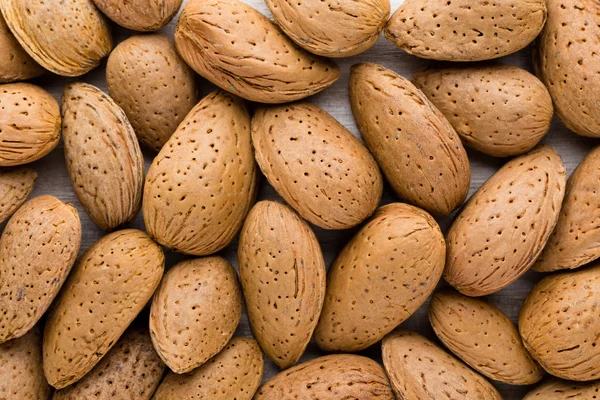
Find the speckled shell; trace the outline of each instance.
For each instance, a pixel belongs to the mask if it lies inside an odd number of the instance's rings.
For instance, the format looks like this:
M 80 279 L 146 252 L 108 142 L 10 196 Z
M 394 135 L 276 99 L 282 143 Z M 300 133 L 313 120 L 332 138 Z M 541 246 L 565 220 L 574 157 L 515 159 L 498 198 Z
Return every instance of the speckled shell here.
M 395 400 L 387 377 L 382 367 L 374 361 L 368 358 L 361 356 L 342 354 L 319 357 L 293 367 L 286 371 L 280 373 L 263 384 L 255 396 L 253 400 L 285 400 L 308 399 L 331 400 L 349 399 L 366 400 Z
M 158 286 L 164 270 L 164 256 L 160 247 L 151 241 L 145 233 L 134 229 L 126 229 L 108 234 L 92 245 L 80 259 L 50 311 L 45 326 L 43 348 L 44 371 L 49 383 L 59 390 L 76 382 L 92 369 L 114 345 L 137 315 L 145 306 Z
M 387 39 L 408 53 L 422 58 L 453 61 L 477 61 L 498 58 L 515 52 L 525 47 L 536 38 L 544 25 L 547 16 L 545 0 L 497 0 L 493 1 L 481 0 L 430 0 L 425 3 L 420 0 L 406 0 L 392 16 L 386 25 L 385 34 Z
M 149 34 L 132 36 L 118 45 L 109 56 L 106 69 L 106 77 L 109 94 L 125 112 L 141 143 L 155 151 L 159 151 L 188 113 L 197 103 L 197 90 L 194 73 L 177 54 L 173 41 L 162 34 Z
M 55 392 L 52 400 L 78 400 L 85 399 L 108 400 L 149 400 L 159 384 L 166 366 L 155 352 L 147 329 L 135 326 L 126 331 L 116 344 L 88 374 L 74 384 Z
M 470 178 L 470 169 L 467 155 L 459 137 L 445 117 L 431 103 L 422 92 L 407 80 L 392 71 L 375 64 L 362 63 L 352 66 L 349 87 L 350 102 L 357 125 L 363 139 L 377 160 L 384 174 L 397 195 L 408 202 L 418 206 L 437 216 L 446 216 L 464 201 L 468 193 Z
M 568 128 L 581 135 L 591 137 L 600 137 L 600 104 L 597 99 L 600 88 L 600 75 L 598 71 L 598 50 L 600 46 L 600 6 L 596 0 L 547 0 L 548 20 L 538 40 L 534 56 L 534 69 L 551 94 L 557 114 Z
M 60 110 L 57 102 L 47 91 L 35 85 L 24 83 L 0 84 L 0 167 L 13 166 L 29 163 L 39 159 L 54 149 L 59 142 L 61 126 Z
M 41 1 L 19 0 L 3 0 L 0 4 L 1 10 L 8 26 L 26 52 L 42 66 L 54 73 L 65 76 L 81 76 L 99 65 L 101 59 L 108 55 L 112 47 L 112 40 L 108 25 L 91 0 L 83 0 L 71 1 L 67 4 L 62 0 L 47 0 Z
M 32 168 L 26 167 L 18 167 L 20 168 L 8 169 L 0 171 L 0 223 L 4 222 L 10 216 L 25 202 L 33 189 L 38 174 Z
M 468 202 L 451 226 L 446 238 L 448 250 L 444 277 L 451 285 L 464 294 L 471 296 L 481 296 L 493 293 L 511 284 L 530 268 L 543 249 L 557 221 L 565 190 L 566 172 L 560 156 L 549 146 L 540 146 L 529 153 L 508 162 L 481 186 Z
M 414 332 L 403 330 L 397 330 L 389 335 L 383 340 L 382 349 L 383 362 L 396 396 L 400 399 L 463 399 L 492 400 L 502 400 L 501 396 L 497 391 L 485 378 L 478 374 L 424 337 Z
M 147 231 L 154 240 L 166 247 L 185 253 L 199 256 L 212 254 L 226 247 L 237 234 L 255 198 L 257 175 L 250 135 L 250 117 L 245 105 L 240 99 L 225 92 L 219 91 L 210 94 L 198 103 L 188 115 L 154 160 L 148 172 L 143 197 L 143 213 Z
M 307 103 L 285 105 L 258 109 L 252 120 L 252 138 L 257 162 L 265 176 L 280 195 L 305 219 L 325 229 L 347 229 L 360 223 L 372 214 L 380 202 L 383 186 L 381 174 L 375 160 L 364 145 L 330 115 L 315 105 Z
M 600 323 L 597 317 L 597 308 L 600 301 L 600 266 L 596 263 L 592 267 L 579 271 L 556 274 L 545 278 L 533 288 L 523 304 L 519 318 L 519 330 L 525 346 L 531 354 L 547 372 L 560 378 L 578 381 L 588 381 L 600 378 L 600 364 L 596 361 L 599 353 Z
M 352 56 L 363 52 L 373 46 L 379 37 L 389 16 L 390 10 L 389 0 L 362 0 L 354 1 L 332 0 L 323 1 L 319 0 L 306 0 L 299 2 L 280 0 L 266 0 L 265 2 L 269 8 L 275 21 L 279 26 L 297 45 L 314 54 L 335 58 Z
M 501 157 L 518 155 L 528 152 L 543 138 L 550 128 L 553 115 L 552 99 L 542 82 L 525 70 L 513 66 L 494 64 L 486 64 L 469 67 L 434 68 L 416 74 L 411 80 L 446 117 L 460 136 L 465 145 L 489 155 Z
M 467 297 L 453 290 L 441 290 L 434 294 L 429 304 L 429 320 L 439 340 L 457 356 L 477 371 L 491 379 L 514 385 L 528 385 L 538 382 L 542 377 L 542 370 L 525 349 L 523 345 L 516 326 L 502 311 L 495 306 L 482 300 Z
M 246 338 L 233 338 L 222 351 L 202 366 L 187 374 L 176 374 L 170 371 L 153 396 L 153 400 L 209 399 L 214 400 L 251 400 L 259 386 L 263 375 L 263 359 L 261 351 L 255 340 Z
M 186 5 L 178 21 L 175 34 L 177 48 L 182 57 L 195 71 L 221 88 L 248 100 L 266 103 L 283 103 L 301 99 L 321 91 L 337 80 L 340 75 L 339 69 L 333 62 L 310 54 L 295 46 L 270 20 L 246 3 L 236 0 L 190 0 Z
M 126 1 L 120 0 L 93 0 L 97 7 L 109 18 L 116 23 L 125 28 L 137 31 L 154 31 L 168 24 L 178 11 L 182 4 L 182 0 L 130 0 Z
M 6 83 L 30 79 L 41 75 L 45 70 L 31 58 L 24 50 L 9 29 L 1 13 L 0 14 L 0 54 L 4 54 L 0 61 L 0 83 Z
M 179 374 L 188 372 L 202 365 L 225 347 L 237 328 L 242 314 L 242 295 L 235 270 L 226 260 L 220 257 L 208 257 L 181 262 L 168 271 L 154 297 L 151 308 L 150 319 L 150 331 L 153 344 L 159 355 L 172 371 Z
M 358 232 L 337 257 L 329 271 L 326 295 L 322 313 L 315 334 L 316 343 L 324 350 L 353 352 L 365 349 L 379 341 L 416 311 L 433 291 L 440 278 L 444 267 L 445 253 L 444 238 L 435 220 L 427 213 L 415 207 L 400 203 L 393 203 L 380 208 L 369 222 Z
M 267 356 L 281 368 L 287 368 L 295 364 L 303 353 L 312 336 L 321 312 L 326 288 L 326 269 L 320 246 L 316 236 L 308 224 L 286 205 L 271 201 L 261 201 L 254 206 L 248 215 L 240 234 L 238 249 L 238 266 L 249 320 L 254 334 Z
M 72 205 L 67 204 L 52 196 L 46 195 L 31 199 L 20 208 L 8 222 L 0 239 L 0 316 L 0 343 L 22 336 L 37 323 L 57 295 L 77 257 L 81 240 L 81 225 L 77 211 Z
M 528 393 L 522 400 L 550 400 L 597 399 L 600 395 L 600 382 L 596 381 L 585 383 L 567 381 L 563 381 L 556 379 L 551 379 L 540 385 Z
M 75 193 L 91 219 L 104 230 L 111 230 L 120 225 L 132 220 L 140 209 L 142 192 L 144 167 L 142 154 L 134 132 L 122 109 L 109 97 L 96 87 L 83 83 L 74 83 L 67 86 L 63 94 L 62 109 L 62 122 L 65 157 L 68 171 Z

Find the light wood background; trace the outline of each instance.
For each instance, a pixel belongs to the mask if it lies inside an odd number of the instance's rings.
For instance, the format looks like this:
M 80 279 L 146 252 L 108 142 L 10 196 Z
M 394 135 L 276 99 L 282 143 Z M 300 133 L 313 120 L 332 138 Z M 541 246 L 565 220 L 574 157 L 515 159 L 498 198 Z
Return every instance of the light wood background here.
M 350 66 L 358 62 L 371 62 L 381 64 L 408 78 L 427 65 L 427 61 L 407 55 L 385 40 L 382 36 L 374 47 L 360 55 L 335 61 L 341 66 L 342 76 L 332 87 L 309 99 L 330 113 L 354 134 L 359 137 L 350 109 L 347 93 L 347 88 Z M 51 194 L 76 205 L 82 221 L 83 233 L 81 253 L 102 236 L 103 232 L 90 220 L 77 200 L 68 177 L 61 143 L 53 152 L 33 165 L 39 175 L 32 197 L 44 194 Z M 559 152 L 570 174 L 596 142 L 578 136 L 568 130 L 555 118 L 550 132 L 543 141 L 552 146 Z M 516 322 L 521 304 L 531 287 L 541 278 L 541 274 L 529 272 L 514 284 L 488 298 Z M 83 81 L 97 86 L 107 92 L 104 64 L 95 70 L 84 76 L 74 79 L 68 79 L 49 74 L 32 81 L 51 92 L 59 102 L 65 84 L 71 81 Z M 471 166 L 471 194 L 507 160 L 489 157 L 473 151 L 469 151 Z M 315 228 L 324 252 L 325 260 L 328 266 L 356 229 L 345 231 L 327 231 Z M 426 303 L 401 326 L 415 330 L 433 339 L 435 339 L 426 315 Z M 503 63 L 515 65 L 531 71 L 531 53 L 529 48 L 499 60 Z M 530 388 L 498 384 L 497 386 L 506 399 L 521 399 Z M 263 177 L 260 186 L 259 199 L 277 198 L 276 193 Z M 220 254 L 237 267 L 236 253 L 237 239 Z M 134 33 L 114 25 L 113 32 L 116 44 Z M 312 342 L 301 360 L 306 360 L 323 354 Z M 251 336 L 251 331 L 244 315 L 236 335 Z M 264 379 L 268 379 L 279 371 L 271 361 L 266 360 Z M 199 77 L 199 85 L 202 97 L 214 89 L 213 85 Z M 244 0 L 265 14 L 271 16 L 262 0 Z M 362 353 L 380 361 L 380 346 L 376 345 Z M 179 254 L 168 253 L 167 268 L 186 257 Z M 128 227 L 145 229 L 141 212 Z M 382 204 L 397 201 L 386 186 Z M 177 17 L 161 31 L 172 37 Z M 438 221 L 443 230 L 447 229 L 453 217 Z M 145 151 L 146 168 L 150 163 L 154 155 Z M 392 12 L 396 10 L 403 0 L 392 0 Z M 147 314 L 142 314 L 139 318 L 147 318 Z

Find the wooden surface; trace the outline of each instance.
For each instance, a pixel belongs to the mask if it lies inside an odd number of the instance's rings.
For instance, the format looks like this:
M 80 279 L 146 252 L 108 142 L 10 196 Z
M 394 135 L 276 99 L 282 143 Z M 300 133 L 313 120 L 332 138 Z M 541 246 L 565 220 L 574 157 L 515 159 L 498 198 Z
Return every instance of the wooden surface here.
M 341 66 L 342 76 L 334 85 L 310 99 L 333 115 L 353 133 L 358 136 L 348 101 L 347 88 L 350 65 L 359 62 L 370 62 L 382 64 L 408 78 L 415 72 L 427 65 L 427 61 L 407 55 L 389 43 L 382 37 L 372 49 L 360 55 L 335 61 Z M 39 176 L 32 196 L 51 194 L 76 205 L 83 224 L 82 252 L 104 234 L 88 217 L 76 198 L 67 175 L 61 142 L 55 151 L 33 165 Z M 551 145 L 561 154 L 569 175 L 588 151 L 596 144 L 593 140 L 581 138 L 568 130 L 555 118 L 552 129 L 543 142 Z M 530 289 L 540 278 L 541 274 L 529 272 L 514 284 L 491 296 L 490 300 L 516 321 L 521 304 Z M 107 92 L 103 65 L 87 75 L 74 79 L 67 79 L 49 74 L 33 81 L 50 91 L 59 101 L 65 84 L 72 80 L 88 82 Z M 469 150 L 471 165 L 471 194 L 506 161 L 485 156 Z M 342 231 L 327 231 L 315 228 L 323 249 L 326 263 L 330 265 L 333 259 L 356 230 Z M 422 333 L 431 338 L 435 338 L 426 318 L 426 303 L 402 326 Z M 531 53 L 528 48 L 518 53 L 504 58 L 500 62 L 525 68 L 531 72 Z M 505 399 L 521 399 L 530 388 L 497 385 Z M 278 197 L 263 177 L 260 186 L 259 199 Z M 237 240 L 221 253 L 237 267 L 236 255 Z M 115 26 L 113 31 L 116 43 L 122 41 L 134 33 Z M 244 316 L 236 335 L 252 336 L 247 320 Z M 302 361 L 322 354 L 315 345 L 311 342 Z M 265 367 L 265 380 L 278 372 L 277 367 L 267 359 Z M 264 14 L 270 15 L 262 0 L 245 0 Z M 380 360 L 380 346 L 376 345 L 362 353 Z M 186 257 L 181 255 L 169 253 L 167 259 L 167 268 Z M 199 77 L 202 97 L 215 87 Z M 141 212 L 128 227 L 144 229 Z M 386 186 L 382 204 L 396 201 Z M 162 31 L 172 37 L 176 18 Z M 439 221 L 442 229 L 446 230 L 452 217 Z M 392 13 L 401 4 L 403 0 L 392 0 Z M 151 162 L 153 154 L 145 151 L 146 167 Z

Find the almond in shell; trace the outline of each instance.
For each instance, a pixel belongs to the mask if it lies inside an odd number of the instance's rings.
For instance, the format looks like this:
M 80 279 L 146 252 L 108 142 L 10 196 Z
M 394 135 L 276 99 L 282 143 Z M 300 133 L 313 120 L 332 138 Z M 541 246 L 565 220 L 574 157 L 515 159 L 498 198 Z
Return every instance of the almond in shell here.
M 44 71 L 42 67 L 33 60 L 21 46 L 8 27 L 1 13 L 0 14 L 0 54 L 4 55 L 0 60 L 0 83 L 6 83 L 30 79 L 41 75 Z
M 18 167 L 20 168 L 9 169 L 0 171 L 0 224 L 8 218 L 25 202 L 33 189 L 34 184 L 37 178 L 37 173 L 32 168 L 26 167 Z
M 593 399 L 598 397 L 598 393 L 600 393 L 600 382 L 596 381 L 584 383 L 568 381 L 564 381 L 556 379 L 551 379 L 540 385 L 528 393 L 522 400 L 561 400 L 584 399 Z
M 131 30 L 140 31 L 154 31 L 168 24 L 178 11 L 182 3 L 182 0 L 131 0 L 127 1 L 117 0 L 93 0 L 97 7 L 107 16 L 113 21 L 121 26 Z

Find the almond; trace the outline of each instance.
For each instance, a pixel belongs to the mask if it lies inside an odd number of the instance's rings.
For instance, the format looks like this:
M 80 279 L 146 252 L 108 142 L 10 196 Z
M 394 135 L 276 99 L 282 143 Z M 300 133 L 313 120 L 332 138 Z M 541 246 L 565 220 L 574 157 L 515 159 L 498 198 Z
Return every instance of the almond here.
M 153 400 L 209 399 L 214 400 L 251 400 L 260 384 L 263 372 L 263 360 L 261 351 L 255 340 L 246 338 L 233 338 L 223 350 L 203 365 L 187 374 L 176 374 L 170 371 L 153 396 Z
M 552 99 L 543 83 L 527 71 L 513 66 L 493 64 L 458 68 L 435 68 L 424 71 L 415 75 L 412 81 L 446 117 L 460 136 L 465 145 L 489 155 L 501 157 L 519 155 L 530 151 L 548 133 L 553 115 Z
M 439 340 L 457 356 L 477 371 L 491 379 L 514 385 L 528 385 L 538 382 L 542 377 L 542 370 L 525 349 L 515 325 L 508 316 L 495 306 L 485 301 L 468 297 L 451 290 L 443 290 L 434 294 L 429 304 L 429 320 Z
M 256 154 L 256 160 L 262 171 L 276 191 L 305 219 L 325 229 L 347 229 L 360 223 L 374 212 L 380 201 L 383 187 L 381 175 L 376 162 L 364 145 L 330 115 L 315 105 L 308 103 L 293 104 L 257 109 L 252 121 L 252 139 Z
M 240 234 L 238 249 L 238 265 L 249 321 L 255 336 L 266 354 L 271 359 L 281 368 L 287 368 L 295 364 L 303 354 L 317 324 L 324 300 L 326 285 L 326 270 L 322 252 L 316 236 L 308 224 L 287 206 L 273 201 L 261 201 L 254 206 L 248 215 Z
M 285 0 L 265 0 L 277 24 L 297 45 L 314 54 L 335 58 L 352 56 L 364 52 L 375 44 L 381 33 L 390 13 L 389 0 L 330 1 L 306 0 L 299 3 Z
M 154 31 L 168 24 L 178 11 L 182 3 L 182 0 L 132 0 L 128 1 L 116 0 L 93 0 L 97 7 L 109 18 L 116 23 L 125 28 L 137 31 Z
M 80 259 L 50 311 L 45 326 L 43 348 L 44 369 L 45 375 L 51 385 L 58 389 L 71 385 L 88 373 L 113 346 L 149 300 L 159 284 L 164 268 L 164 256 L 160 247 L 151 241 L 145 233 L 134 229 L 126 229 L 108 234 L 92 245 Z
M 250 135 L 250 116 L 243 101 L 225 92 L 218 91 L 210 94 L 194 107 L 153 161 L 146 178 L 143 200 L 143 211 L 146 228 L 151 237 L 164 246 L 185 253 L 195 255 L 209 255 L 222 249 L 234 239 L 254 201 L 256 191 L 257 175 Z
M 316 343 L 323 349 L 329 351 L 357 351 L 365 349 L 379 341 L 416 311 L 433 291 L 441 276 L 445 258 L 445 245 L 443 236 L 435 220 L 427 213 L 415 207 L 400 203 L 393 203 L 380 208 L 371 220 L 355 235 L 338 256 L 329 270 L 327 289 L 324 305 L 315 334 Z
M 397 330 L 389 335 L 383 340 L 382 347 L 383 362 L 396 396 L 400 399 L 467 399 L 490 400 L 502 400 L 501 396 L 493 386 L 483 377 L 472 370 L 421 335 L 407 330 Z
M 360 356 L 343 354 L 338 354 L 316 358 L 293 367 L 286 371 L 280 373 L 266 382 L 258 391 L 253 400 L 278 400 L 311 399 L 328 400 L 351 399 L 363 400 L 370 399 L 393 400 L 394 396 L 383 368 L 376 362 L 368 358 Z
M 41 75 L 44 71 L 42 67 L 33 60 L 21 46 L 9 29 L 1 13 L 0 14 L 0 53 L 4 55 L 0 61 L 0 83 L 5 83 L 30 79 Z
M 37 173 L 32 168 L 24 167 L 9 169 L 0 171 L 0 223 L 4 222 L 10 216 L 25 202 L 33 189 L 34 184 L 37 178 Z
M 596 381 L 592 382 L 584 383 L 566 381 L 562 381 L 557 379 L 552 379 L 530 391 L 522 400 L 568 400 L 580 398 L 581 399 L 592 399 L 597 398 L 600 391 L 600 382 Z
M 78 214 L 74 207 L 52 196 L 45 195 L 31 199 L 20 208 L 11 218 L 7 224 L 0 240 L 0 302 L 2 310 L 0 314 L 0 343 L 22 336 L 37 323 L 57 295 L 77 257 L 81 240 L 81 226 Z
M 225 347 L 235 331 L 240 320 L 242 311 L 242 296 L 235 270 L 226 260 L 220 257 L 208 257 L 181 262 L 167 272 L 152 302 L 150 317 L 150 331 L 153 343 L 159 355 L 172 371 L 179 374 L 188 372 L 202 365 Z
M 113 100 L 96 87 L 83 83 L 73 83 L 66 87 L 63 95 L 62 108 L 64 148 L 67 168 L 75 193 L 91 219 L 104 230 L 110 230 L 133 219 L 139 210 L 141 203 L 144 167 L 142 154 L 134 132 L 123 111 Z
M 452 224 L 446 238 L 448 249 L 444 277 L 451 285 L 464 294 L 471 296 L 481 296 L 493 293 L 511 284 L 530 268 L 543 249 L 556 223 L 565 190 L 566 172 L 560 156 L 549 146 L 541 146 L 527 154 L 509 161 L 480 187 Z
M 237 0 L 190 0 L 186 5 L 178 21 L 175 34 L 177 48 L 182 57 L 195 71 L 221 88 L 248 100 L 266 103 L 283 103 L 301 99 L 321 91 L 337 80 L 340 75 L 340 70 L 333 62 L 310 54 L 297 47 L 267 18 L 249 5 Z
M 399 75 L 378 65 L 362 63 L 352 66 L 349 87 L 350 102 L 357 125 L 363 139 L 377 160 L 392 188 L 399 197 L 428 211 L 437 216 L 446 216 L 464 201 L 468 193 L 470 178 L 470 170 L 468 158 L 459 137 L 447 120 L 415 86 Z
M 57 102 L 47 91 L 35 85 L 24 83 L 16 83 L 0 85 L 0 108 L 2 112 L 0 116 L 0 167 L 13 166 L 29 163 L 42 158 L 55 148 L 59 141 L 61 125 L 60 109 Z
M 422 58 L 453 61 L 473 61 L 493 59 L 513 53 L 525 47 L 538 36 L 546 20 L 546 9 L 545 0 L 532 0 L 528 1 L 512 0 L 481 1 L 463 0 L 431 0 L 424 4 L 421 0 L 406 0 L 392 16 L 386 25 L 385 34 L 387 39 L 408 53 Z
M 10 29 L 27 53 L 44 68 L 59 75 L 68 76 L 81 76 L 98 66 L 102 58 L 108 55 L 112 47 L 112 40 L 108 25 L 91 0 L 82 0 L 72 1 L 67 4 L 62 0 L 48 0 L 40 1 L 20 0 L 3 0 L 0 4 L 0 8 Z

